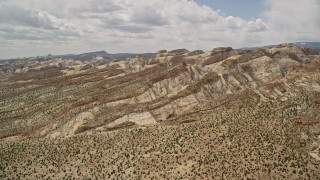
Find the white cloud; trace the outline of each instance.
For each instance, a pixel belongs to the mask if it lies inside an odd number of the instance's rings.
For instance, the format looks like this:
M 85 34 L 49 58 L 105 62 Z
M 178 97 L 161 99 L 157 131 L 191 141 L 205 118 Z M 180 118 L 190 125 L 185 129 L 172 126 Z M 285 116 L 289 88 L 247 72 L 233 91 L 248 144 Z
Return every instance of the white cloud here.
M 274 41 L 289 41 L 303 38 L 319 40 L 319 35 L 315 32 L 319 26 L 319 3 L 315 0 L 305 0 L 303 9 L 300 1 L 294 0 L 289 2 L 284 0 L 266 0 L 267 9 L 264 18 L 259 19 L 245 20 L 239 17 L 227 16 L 219 10 L 215 10 L 207 6 L 201 6 L 192 0 L 150 0 L 146 1 L 138 0 L 48 0 L 31 0 L 25 1 L 3 0 L 0 3 L 0 42 L 6 46 L 0 44 L 0 58 L 20 56 L 38 55 L 50 53 L 58 54 L 63 53 L 77 53 L 95 50 L 106 50 L 112 52 L 152 52 L 162 49 L 173 49 L 177 48 L 200 49 L 208 50 L 217 46 L 231 46 L 236 47 L 268 44 Z
M 291 1 L 283 0 L 266 0 L 265 3 L 266 7 L 266 11 L 264 12 L 265 20 L 270 30 L 266 35 L 265 39 L 270 38 L 269 43 L 276 41 L 278 42 L 297 41 L 320 41 L 320 35 L 319 31 L 320 23 L 320 0 L 289 0 Z

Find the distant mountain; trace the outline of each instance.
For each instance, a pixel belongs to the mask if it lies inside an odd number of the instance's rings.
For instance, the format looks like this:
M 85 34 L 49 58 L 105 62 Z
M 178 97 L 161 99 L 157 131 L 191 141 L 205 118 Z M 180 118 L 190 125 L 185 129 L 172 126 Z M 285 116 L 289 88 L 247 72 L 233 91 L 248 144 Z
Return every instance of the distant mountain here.
M 124 59 L 131 58 L 136 56 L 141 55 L 145 57 L 152 58 L 156 56 L 156 53 L 145 53 L 141 54 L 127 53 L 118 53 L 116 54 L 108 54 L 108 56 L 112 59 Z
M 319 52 L 320 50 L 320 42 L 294 42 L 292 43 L 300 47 L 305 48 L 305 47 L 309 48 L 313 48 L 318 50 Z M 259 48 L 262 48 L 260 47 L 242 47 L 244 48 L 239 48 L 236 50 L 255 50 Z M 262 46 L 266 48 L 274 46 L 276 45 L 269 45 L 267 46 Z
M 142 54 L 130 53 L 122 53 L 110 54 L 105 51 L 98 51 L 94 52 L 90 52 L 76 55 L 75 54 L 61 55 L 56 55 L 52 57 L 59 58 L 63 58 L 78 59 L 84 61 L 92 60 L 93 58 L 97 57 L 101 57 L 108 60 L 112 60 L 114 59 L 121 60 L 125 60 L 125 59 L 134 57 L 138 55 L 141 55 L 147 57 L 155 57 L 156 53 L 146 53 Z
M 320 42 L 297 42 L 293 43 L 300 47 L 305 47 L 317 49 L 319 52 L 320 50 Z
M 51 60 L 55 58 L 70 59 L 84 61 L 88 61 L 92 60 L 97 57 L 101 57 L 105 60 L 127 60 L 127 59 L 135 57 L 139 55 L 143 56 L 147 58 L 155 58 L 156 54 L 157 53 L 145 53 L 141 54 L 133 53 L 122 53 L 110 54 L 105 51 L 97 51 L 95 52 L 91 52 L 79 54 L 71 54 L 57 55 L 53 55 L 49 54 L 48 56 L 41 56 L 25 58 L 20 58 L 4 59 L 0 59 L 0 65 L 3 64 L 9 64 L 16 63 L 19 61 L 27 60 L 32 59 L 41 62 Z

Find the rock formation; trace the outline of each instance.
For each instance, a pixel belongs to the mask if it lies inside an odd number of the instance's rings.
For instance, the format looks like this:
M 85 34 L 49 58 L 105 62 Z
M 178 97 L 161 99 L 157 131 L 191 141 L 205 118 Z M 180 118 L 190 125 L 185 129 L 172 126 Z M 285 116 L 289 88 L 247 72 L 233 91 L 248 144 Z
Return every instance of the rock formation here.
M 74 60 L 26 61 L 18 65 L 5 65 L 0 67 L 0 142 L 0 178 L 17 178 L 17 172 L 24 172 L 20 161 L 33 159 L 29 166 L 32 170 L 38 172 L 40 178 L 50 177 L 47 174 L 56 174 L 55 178 L 61 178 L 65 176 L 81 177 L 78 171 L 91 164 L 90 159 L 96 160 L 95 171 L 98 178 L 133 178 L 169 178 L 173 176 L 183 178 L 210 178 L 214 177 L 224 179 L 244 177 L 252 178 L 267 177 L 272 178 L 315 179 L 320 176 L 319 166 L 320 162 L 320 56 L 316 50 L 300 48 L 292 44 L 283 44 L 268 48 L 262 48 L 252 51 L 237 51 L 231 48 L 216 48 L 209 52 L 197 51 L 190 52 L 185 49 L 159 51 L 155 59 L 149 59 L 139 56 L 128 61 L 115 61 L 93 65 Z M 33 162 L 37 155 L 29 155 L 20 159 L 17 155 L 14 163 L 8 159 L 29 146 L 27 152 L 47 153 L 49 157 L 42 157 L 51 166 L 40 172 L 44 165 Z M 55 154 L 65 150 L 59 149 L 47 149 L 56 145 L 67 150 L 66 161 L 62 156 Z M 84 171 L 85 177 L 94 177 L 93 171 Z M 73 161 L 77 161 L 75 166 L 70 167 L 66 172 L 62 171 Z M 118 159 L 106 158 L 108 153 L 115 153 Z M 22 178 L 36 178 L 27 173 Z M 168 167 L 162 167 L 160 163 L 173 164 Z M 123 148 L 131 149 L 126 152 Z M 143 171 L 148 168 L 150 172 Z

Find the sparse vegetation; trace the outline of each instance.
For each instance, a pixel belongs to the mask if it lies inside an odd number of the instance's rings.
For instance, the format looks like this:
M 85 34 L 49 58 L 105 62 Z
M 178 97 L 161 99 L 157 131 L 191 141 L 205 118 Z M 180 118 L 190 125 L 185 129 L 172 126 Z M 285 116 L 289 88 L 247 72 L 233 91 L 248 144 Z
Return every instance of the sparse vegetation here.
M 320 120 L 319 65 L 320 59 L 318 55 L 310 55 L 297 47 L 281 45 L 271 48 L 239 53 L 231 48 L 217 48 L 207 55 L 200 51 L 189 53 L 183 49 L 168 52 L 160 51 L 164 56 L 157 59 L 149 59 L 138 57 L 128 62 L 116 61 L 90 65 L 77 64 L 73 61 L 60 61 L 57 67 L 39 68 L 55 61 L 18 65 L 1 67 L 0 88 L 0 179 L 243 179 L 318 179 L 320 175 L 319 159 L 320 153 Z M 300 63 L 284 64 L 279 65 L 282 58 L 289 62 L 297 61 L 296 57 L 300 58 Z M 20 68 L 23 73 L 12 73 L 9 69 Z M 31 65 L 39 70 L 24 71 Z M 188 57 L 199 53 L 201 56 Z

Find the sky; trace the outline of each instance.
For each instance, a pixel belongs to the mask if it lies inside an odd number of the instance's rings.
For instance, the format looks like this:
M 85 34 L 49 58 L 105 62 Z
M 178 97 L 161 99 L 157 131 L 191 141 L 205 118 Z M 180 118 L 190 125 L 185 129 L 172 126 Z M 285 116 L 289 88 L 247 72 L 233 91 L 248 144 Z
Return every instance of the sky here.
M 205 5 L 209 6 L 215 10 L 220 10 L 224 15 L 231 16 L 236 16 L 242 18 L 246 20 L 261 18 L 263 10 L 264 10 L 264 1 L 262 0 L 197 0 L 194 2 L 196 2 L 200 5 Z
M 39 55 L 79 53 L 104 50 L 110 53 L 129 52 L 135 53 L 156 52 L 161 49 L 171 50 L 181 48 L 192 50 L 201 49 L 207 51 L 220 46 L 230 46 L 235 48 L 257 46 L 299 41 L 320 41 L 320 0 L 242 0 L 147 0 L 22 0 L 0 0 L 0 59 L 35 56 Z

